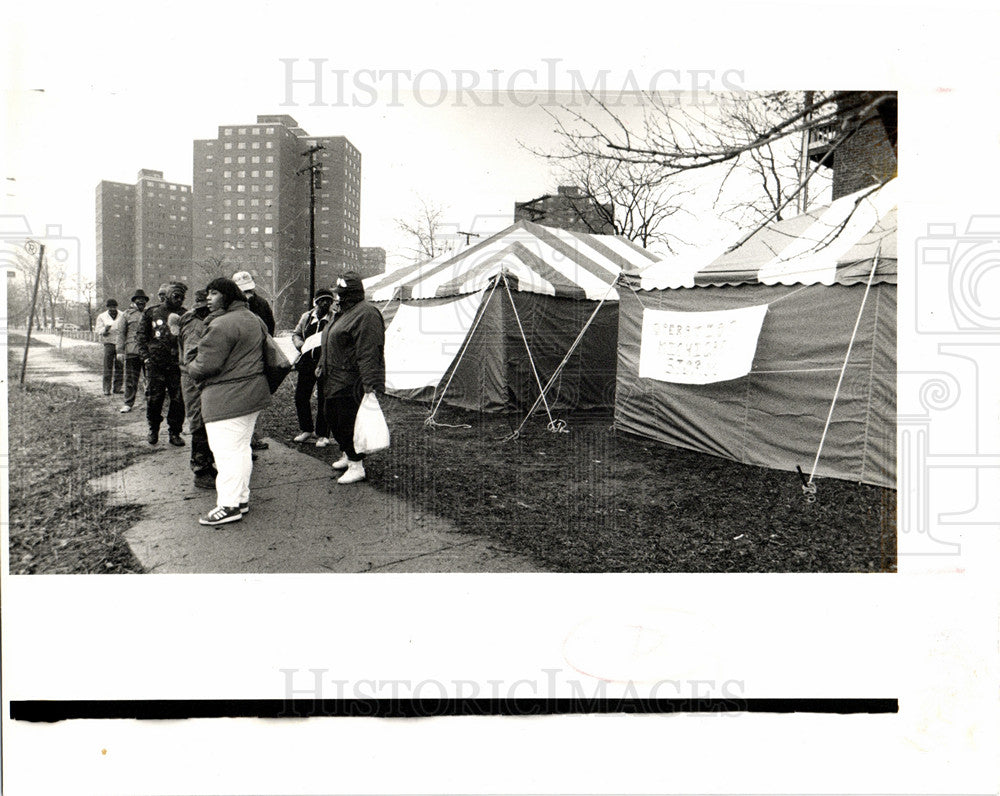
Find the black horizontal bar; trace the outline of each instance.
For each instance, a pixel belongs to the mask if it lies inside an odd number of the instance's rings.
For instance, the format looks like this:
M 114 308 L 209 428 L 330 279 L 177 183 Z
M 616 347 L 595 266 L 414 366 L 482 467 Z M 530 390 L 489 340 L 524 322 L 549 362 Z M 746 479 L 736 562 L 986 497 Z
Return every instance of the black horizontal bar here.
M 245 718 L 357 717 L 402 718 L 445 716 L 607 714 L 625 713 L 638 714 L 743 712 L 760 713 L 886 714 L 898 712 L 898 699 L 780 699 L 578 698 L 443 699 L 304 699 L 190 700 L 17 700 L 10 703 L 11 720 L 51 722 L 73 719 L 124 719 L 161 720 L 203 718 Z

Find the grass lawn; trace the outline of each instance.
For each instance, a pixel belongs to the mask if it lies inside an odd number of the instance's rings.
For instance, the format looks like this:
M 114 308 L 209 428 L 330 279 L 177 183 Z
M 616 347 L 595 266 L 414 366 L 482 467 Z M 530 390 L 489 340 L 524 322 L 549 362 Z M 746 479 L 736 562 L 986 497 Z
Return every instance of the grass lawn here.
M 18 383 L 24 338 L 10 335 L 8 361 L 9 451 L 10 504 L 9 508 L 10 574 L 71 573 L 130 573 L 143 571 L 121 536 L 138 519 L 139 507 L 109 505 L 105 494 L 89 492 L 84 486 L 89 480 L 124 468 L 143 451 L 118 433 L 105 403 L 72 387 L 29 379 L 23 386 Z M 33 340 L 32 347 L 44 345 Z
M 529 421 L 518 440 L 501 442 L 520 421 L 522 415 L 485 415 L 443 407 L 436 418 L 440 423 L 469 424 L 469 428 L 426 428 L 427 406 L 386 398 L 384 408 L 393 436 L 393 447 L 365 461 L 370 485 L 452 521 L 461 532 L 482 535 L 553 570 L 571 572 L 871 572 L 896 570 L 895 491 L 832 479 L 820 479 L 817 503 L 805 503 L 797 474 L 749 466 L 614 431 L 610 413 L 556 414 L 568 421 L 569 434 L 556 434 L 545 430 L 544 414 Z M 293 404 L 295 373 L 284 383 L 257 425 L 261 433 L 289 444 L 298 431 Z M 98 369 L 101 355 L 96 345 L 65 350 L 65 354 Z M 305 444 L 299 450 L 330 463 L 340 455 L 336 445 L 322 450 Z

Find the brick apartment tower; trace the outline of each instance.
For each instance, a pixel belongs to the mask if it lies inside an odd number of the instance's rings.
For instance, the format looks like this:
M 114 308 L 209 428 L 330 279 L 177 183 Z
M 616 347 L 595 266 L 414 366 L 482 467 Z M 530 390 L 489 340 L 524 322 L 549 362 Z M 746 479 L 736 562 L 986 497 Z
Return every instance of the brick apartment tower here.
M 587 195 L 577 186 L 559 186 L 556 194 L 547 194 L 525 202 L 516 202 L 514 209 L 514 221 L 525 220 L 546 226 L 593 234 L 614 234 L 614 228 L 610 219 L 613 218 L 613 206 L 609 204 L 601 204 Z
M 243 270 L 253 273 L 259 292 L 272 304 L 278 328 L 290 328 L 309 304 L 309 175 L 300 171 L 309 164 L 309 157 L 302 154 L 317 144 L 323 147 L 314 158 L 321 167 L 315 204 L 316 287 L 331 286 L 341 272 L 359 267 L 361 153 L 343 136 L 309 136 L 289 115 L 259 115 L 255 124 L 219 126 L 217 139 L 195 140 L 193 156 L 194 213 L 193 254 L 197 282 Z
M 104 299 L 114 297 L 124 307 L 136 288 L 141 287 L 154 298 L 158 286 L 164 282 L 191 279 L 192 196 L 190 186 L 166 181 L 161 171 L 141 169 L 136 184 L 102 181 L 96 188 L 96 282 L 100 289 L 99 304 L 103 304 Z
M 361 265 L 358 270 L 362 277 L 365 278 L 385 273 L 387 258 L 386 250 L 381 247 L 361 247 Z

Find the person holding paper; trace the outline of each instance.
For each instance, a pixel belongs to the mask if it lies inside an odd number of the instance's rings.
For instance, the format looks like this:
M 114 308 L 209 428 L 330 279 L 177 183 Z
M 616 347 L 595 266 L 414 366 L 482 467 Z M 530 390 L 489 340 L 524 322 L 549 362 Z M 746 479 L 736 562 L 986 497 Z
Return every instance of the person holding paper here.
M 292 335 L 292 343 L 301 354 L 296 362 L 297 380 L 295 395 L 295 407 L 301 433 L 293 439 L 299 444 L 314 440 L 316 447 L 326 447 L 330 443 L 324 405 L 325 398 L 322 383 L 318 383 L 316 371 L 320 356 L 322 332 L 334 316 L 339 300 L 330 289 L 323 288 L 316 291 L 312 308 L 301 316 Z M 314 426 L 311 406 L 311 400 L 314 389 L 317 393 L 317 412 Z
M 316 373 L 323 383 L 326 417 L 331 432 L 343 454 L 332 466 L 334 470 L 346 470 L 337 483 L 348 484 L 363 480 L 366 476 L 363 464 L 364 455 L 357 453 L 353 444 L 355 420 L 364 394 L 371 393 L 382 395 L 385 391 L 385 323 L 380 311 L 373 305 L 365 301 L 363 282 L 359 273 L 351 271 L 339 279 L 334 291 L 340 298 L 340 311 L 322 333 L 321 354 Z

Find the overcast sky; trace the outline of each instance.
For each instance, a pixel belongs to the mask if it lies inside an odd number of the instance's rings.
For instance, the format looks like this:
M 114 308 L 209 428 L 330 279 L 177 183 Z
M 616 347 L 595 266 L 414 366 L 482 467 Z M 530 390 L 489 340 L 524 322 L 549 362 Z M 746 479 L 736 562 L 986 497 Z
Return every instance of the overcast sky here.
M 552 166 L 518 144 L 551 150 L 557 143 L 546 108 L 551 88 L 572 88 L 575 77 L 590 86 L 603 74 L 610 89 L 773 88 L 893 87 L 906 79 L 920 87 L 952 85 L 951 61 L 933 58 L 932 12 L 924 13 L 927 27 L 908 34 L 917 44 L 888 58 L 864 41 L 823 40 L 801 59 L 763 55 L 745 29 L 761 17 L 739 6 L 727 8 L 726 25 L 713 30 L 709 50 L 701 38 L 677 34 L 711 22 L 692 8 L 673 9 L 657 23 L 589 24 L 547 7 L 476 16 L 460 4 L 429 3 L 389 10 L 319 6 L 305 10 L 259 0 L 232 5 L 172 3 L 167 11 L 137 17 L 134 3 L 69 6 L 43 1 L 17 6 L 6 19 L 3 215 L 24 216 L 37 236 L 49 225 L 61 225 L 63 236 L 78 240 L 82 273 L 94 273 L 94 190 L 100 179 L 134 182 L 139 168 L 158 169 L 171 181 L 191 183 L 192 140 L 215 136 L 219 125 L 252 123 L 260 113 L 289 113 L 312 135 L 345 135 L 363 152 L 361 245 L 382 246 L 394 255 L 406 245 L 393 220 L 411 215 L 418 196 L 447 207 L 452 227 L 490 232 L 510 222 L 514 204 L 556 188 Z M 709 244 L 728 233 L 698 201 L 684 236 L 694 244 Z M 779 3 L 769 6 L 768 32 L 775 37 L 801 29 L 787 10 L 800 6 Z M 477 107 L 470 94 L 442 96 L 441 83 L 486 89 L 489 106 Z M 891 3 L 880 9 L 868 4 L 864 16 L 872 28 L 899 22 Z M 319 59 L 322 84 L 316 87 L 314 61 Z M 900 125 L 906 130 L 907 106 L 903 105 Z M 972 59 L 989 57 L 970 48 Z

